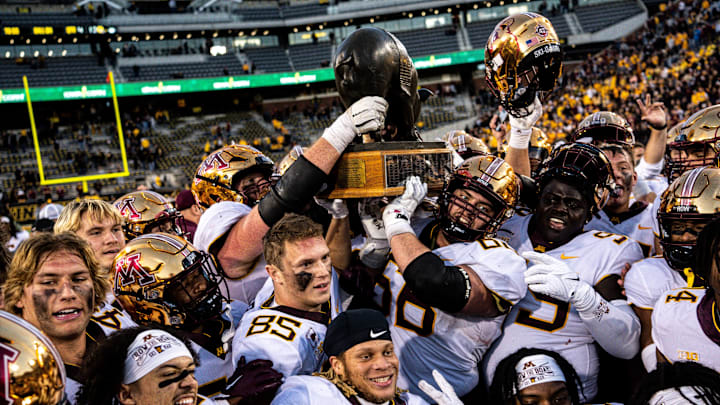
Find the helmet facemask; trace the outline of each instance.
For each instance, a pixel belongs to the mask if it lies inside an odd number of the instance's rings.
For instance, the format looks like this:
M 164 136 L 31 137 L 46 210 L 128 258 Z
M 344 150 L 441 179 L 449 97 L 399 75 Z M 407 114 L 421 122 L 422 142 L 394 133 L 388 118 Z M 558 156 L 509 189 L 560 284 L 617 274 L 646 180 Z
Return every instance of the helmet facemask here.
M 705 166 L 709 166 L 720 167 L 720 148 L 715 140 L 696 141 L 694 142 L 688 141 L 684 135 L 679 135 L 674 142 L 667 145 L 664 170 L 667 178 L 671 181 L 678 177 L 683 173 L 692 169 Z M 694 154 L 700 157 L 694 158 L 690 157 L 688 153 L 692 149 L 699 151 Z
M 663 248 L 663 255 L 670 267 L 679 271 L 692 267 L 694 260 L 694 250 L 698 236 L 704 226 L 710 220 L 707 215 L 699 214 L 659 213 L 658 218 L 660 233 L 660 243 Z M 689 241 L 673 241 L 673 236 L 679 237 L 686 233 L 688 233 L 694 236 L 693 240 Z
M 452 179 L 446 186 L 442 194 L 440 202 L 440 226 L 447 238 L 452 242 L 467 242 L 494 236 L 502 224 L 515 211 L 495 193 L 471 179 L 454 174 Z M 454 194 L 458 189 L 468 189 L 479 193 L 489 201 L 494 212 L 493 216 Z M 480 229 L 471 228 L 477 219 L 481 220 L 486 224 Z M 460 209 L 459 214 L 454 219 L 450 212 L 453 205 Z M 460 219 L 466 219 L 465 223 Z
M 194 251 L 182 260 L 184 271 L 166 282 L 163 295 L 164 302 L 172 307 L 176 308 L 178 312 L 184 315 L 183 328 L 201 323 L 207 320 L 218 317 L 222 311 L 222 302 L 225 297 L 222 293 L 220 286 L 224 281 L 218 270 L 213 258 L 209 254 L 199 251 Z

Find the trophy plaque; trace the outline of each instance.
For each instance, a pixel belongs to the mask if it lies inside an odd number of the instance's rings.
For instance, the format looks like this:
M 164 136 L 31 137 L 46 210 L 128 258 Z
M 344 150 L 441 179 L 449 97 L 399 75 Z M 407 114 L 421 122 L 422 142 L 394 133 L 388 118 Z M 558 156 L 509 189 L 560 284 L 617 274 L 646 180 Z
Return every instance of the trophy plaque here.
M 329 183 L 335 187 L 320 194 L 323 198 L 357 198 L 391 196 L 403 194 L 405 179 L 412 175 L 420 176 L 428 185 L 428 195 L 437 195 L 442 190 L 445 178 L 452 166 L 452 155 L 443 142 L 383 142 L 379 143 L 355 144 L 349 146 L 343 154 L 331 173 Z
M 452 153 L 443 142 L 421 142 L 414 125 L 420 113 L 420 104 L 429 91 L 419 92 L 417 72 L 403 44 L 393 34 L 378 28 L 362 28 L 349 35 L 338 47 L 334 60 L 335 82 L 341 99 L 346 108 L 364 96 L 379 96 L 387 100 L 389 105 L 385 121 L 385 128 L 376 133 L 364 134 L 356 140 L 366 143 L 355 143 L 347 147 L 332 171 L 329 180 L 330 188 L 319 195 L 324 198 L 356 198 L 393 196 L 402 195 L 406 178 L 413 175 L 420 176 L 428 185 L 429 195 L 437 195 L 444 185 L 445 176 L 452 169 Z

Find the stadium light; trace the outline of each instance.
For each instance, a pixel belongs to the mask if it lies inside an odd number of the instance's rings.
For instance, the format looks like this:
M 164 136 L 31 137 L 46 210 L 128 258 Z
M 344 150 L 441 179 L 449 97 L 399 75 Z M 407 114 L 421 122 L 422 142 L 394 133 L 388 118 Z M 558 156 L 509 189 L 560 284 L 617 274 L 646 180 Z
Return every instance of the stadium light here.
M 435 9 L 437 10 L 434 10 L 434 14 L 437 15 L 439 14 L 439 10 Z
M 10 39 L 10 44 L 13 45 L 14 43 L 14 39 Z
M 30 44 L 30 39 L 28 39 L 30 38 L 26 39 L 26 44 Z
M 178 38 L 178 34 L 176 33 L 173 34 L 173 39 L 177 39 Z
M 191 39 L 192 38 L 192 34 L 190 33 L 189 32 L 186 36 L 187 39 Z
M 374 23 L 375 22 L 374 18 L 370 18 L 369 22 L 370 20 L 370 23 Z
M 269 30 L 265 30 L 264 32 L 263 30 L 263 36 L 267 36 L 269 34 Z
M 48 56 L 51 56 L 49 57 L 53 56 L 54 52 L 53 50 L 49 50 L 48 52 Z
M 73 43 L 77 43 L 77 37 L 74 37 L 73 39 Z
M 34 57 L 38 57 L 39 55 L 39 51 L 36 50 L 33 55 Z
M 6 58 L 10 58 L 10 52 L 8 51 L 6 51 L 5 56 Z
M 215 45 L 210 48 L 210 54 L 213 56 L 222 55 L 226 55 L 227 51 L 226 47 L 222 45 Z
M 42 44 L 44 44 L 46 43 L 46 38 L 42 38 L 42 42 L 41 40 Z
M 62 38 L 58 38 L 58 44 L 62 43 Z
M 62 56 L 66 56 L 67 55 L 67 51 L 65 48 L 62 52 Z
M 422 17 L 426 16 L 426 12 L 424 11 L 422 11 L 421 14 L 421 16 L 424 16 Z
M 25 55 L 25 52 L 23 51 L 21 51 L 19 55 L 22 59 Z
M 413 13 L 408 13 L 408 18 L 412 19 L 413 17 Z
M 159 40 L 164 40 L 164 34 L 162 34 L 159 36 Z

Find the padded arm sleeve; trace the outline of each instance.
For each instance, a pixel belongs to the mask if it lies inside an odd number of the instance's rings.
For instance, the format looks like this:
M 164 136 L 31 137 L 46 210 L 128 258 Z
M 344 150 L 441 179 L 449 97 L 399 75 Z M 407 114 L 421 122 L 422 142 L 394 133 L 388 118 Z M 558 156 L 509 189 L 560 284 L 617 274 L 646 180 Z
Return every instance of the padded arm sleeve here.
M 621 359 L 632 359 L 640 350 L 640 321 L 625 300 L 615 300 L 608 302 L 596 292 L 598 300 L 590 309 L 579 312 L 581 318 L 590 331 L 595 340 L 610 354 Z
M 454 266 L 445 266 L 444 262 L 436 255 L 431 252 L 426 252 L 416 258 L 408 265 L 403 274 L 407 284 L 416 297 L 426 304 L 452 314 L 461 311 L 469 300 L 471 291 L 471 284 L 469 276 L 464 269 Z
M 327 176 L 323 171 L 301 155 L 290 167 L 268 194 L 261 200 L 258 206 L 259 213 L 264 222 L 271 227 L 288 212 L 300 212 L 322 188 L 325 184 Z

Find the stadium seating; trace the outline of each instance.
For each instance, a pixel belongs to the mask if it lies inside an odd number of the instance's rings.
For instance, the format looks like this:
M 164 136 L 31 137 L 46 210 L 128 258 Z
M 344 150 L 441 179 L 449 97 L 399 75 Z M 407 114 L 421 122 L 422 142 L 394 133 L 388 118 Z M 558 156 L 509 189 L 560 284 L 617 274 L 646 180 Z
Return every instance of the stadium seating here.
M 459 47 L 457 36 L 453 31 L 447 31 L 452 27 L 441 27 L 437 28 L 397 32 L 394 33 L 405 46 L 410 56 L 420 56 L 458 51 Z
M 617 2 L 604 3 L 579 7 L 574 11 L 585 32 L 596 32 L 613 24 L 643 12 L 644 11 L 638 3 L 634 1 L 621 1 Z
M 27 75 L 30 86 L 78 85 L 83 84 L 106 83 L 107 69 L 103 66 L 98 66 L 97 58 L 92 56 L 71 57 L 45 58 L 45 67 L 34 66 L 30 63 L 19 64 L 14 60 L 0 60 L 0 88 L 17 88 L 22 87 L 22 76 Z
M 160 65 L 144 65 L 139 67 L 138 76 L 135 76 L 132 66 L 125 66 L 121 67 L 121 71 L 126 80 L 131 81 L 164 80 L 175 78 L 187 78 L 233 76 L 245 74 L 243 70 L 242 65 L 235 55 L 223 55 L 221 56 L 208 56 L 205 62 L 180 64 Z
M 331 45 L 327 42 L 322 42 L 315 44 L 310 44 L 294 45 L 289 47 L 289 53 L 295 70 L 305 70 L 309 69 L 320 68 L 323 63 L 327 64 L 332 60 Z
M 241 21 L 261 21 L 276 20 L 280 19 L 280 10 L 276 7 L 245 7 L 241 8 L 235 9 L 231 13 L 238 16 Z
M 284 50 L 278 47 L 269 47 L 267 48 L 247 48 L 244 51 L 248 57 L 253 63 L 258 73 L 265 72 L 286 72 L 292 70 L 290 66 L 288 57 Z

